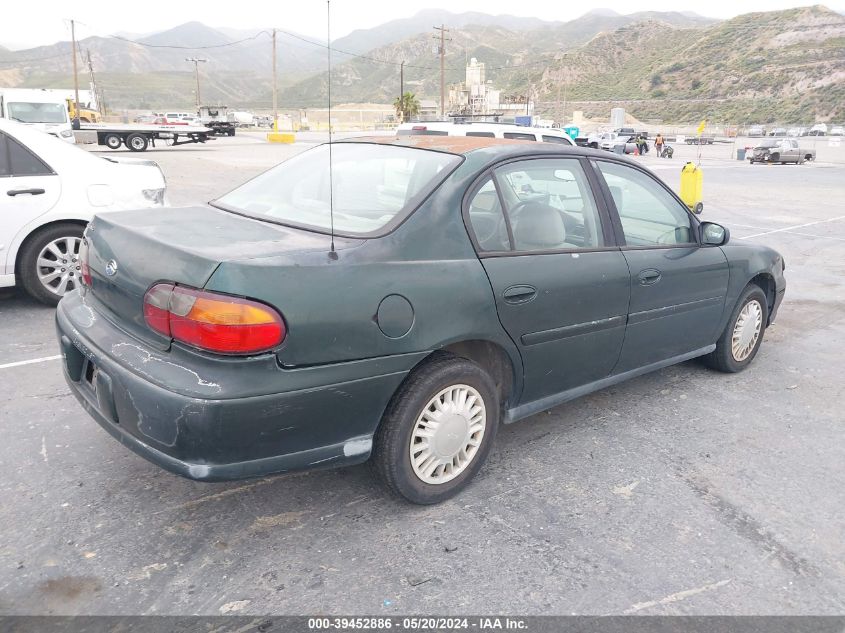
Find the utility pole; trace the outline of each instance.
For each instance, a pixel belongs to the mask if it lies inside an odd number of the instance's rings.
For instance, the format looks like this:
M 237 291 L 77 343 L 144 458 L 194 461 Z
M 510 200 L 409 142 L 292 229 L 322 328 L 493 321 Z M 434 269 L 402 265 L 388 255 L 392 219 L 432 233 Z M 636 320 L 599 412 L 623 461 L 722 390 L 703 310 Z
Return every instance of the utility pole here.
M 439 38 L 440 40 L 439 50 L 440 54 L 440 109 L 441 119 L 445 119 L 445 42 L 451 40 L 451 38 L 446 38 L 445 35 L 448 31 L 443 23 L 440 27 L 435 26 L 433 29 L 440 32 Z
M 273 54 L 272 65 L 273 81 L 272 85 L 273 125 L 273 131 L 277 133 L 278 129 L 277 94 L 277 42 L 276 37 L 277 31 L 275 27 L 272 32 L 272 56 Z
M 400 123 L 404 123 L 404 112 L 405 114 L 404 105 L 404 71 L 405 59 L 400 64 L 400 91 L 399 95 L 400 115 Z
M 101 105 L 101 101 L 97 87 L 90 53 L 90 49 L 86 49 L 87 63 L 92 93 L 97 105 L 97 110 L 102 116 L 104 113 Z
M 209 60 L 202 58 L 194 58 L 185 58 L 185 61 L 194 63 L 195 67 L 196 87 L 196 105 L 198 115 L 201 102 L 200 87 L 198 68 L 199 63 L 203 63 Z
M 72 121 L 72 129 L 80 129 L 80 124 L 79 115 L 80 111 L 78 79 L 77 56 L 77 47 L 75 35 L 75 21 L 71 20 L 72 43 L 74 88 L 75 115 Z

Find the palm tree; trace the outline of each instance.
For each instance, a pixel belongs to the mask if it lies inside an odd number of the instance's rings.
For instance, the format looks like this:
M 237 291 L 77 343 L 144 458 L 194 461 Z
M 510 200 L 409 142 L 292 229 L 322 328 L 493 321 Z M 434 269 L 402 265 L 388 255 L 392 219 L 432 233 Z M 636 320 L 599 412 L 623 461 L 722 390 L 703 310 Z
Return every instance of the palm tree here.
M 401 97 L 397 97 L 393 103 L 397 116 L 402 122 L 407 121 L 419 113 L 420 109 L 420 103 L 415 94 L 410 92 L 405 92 Z

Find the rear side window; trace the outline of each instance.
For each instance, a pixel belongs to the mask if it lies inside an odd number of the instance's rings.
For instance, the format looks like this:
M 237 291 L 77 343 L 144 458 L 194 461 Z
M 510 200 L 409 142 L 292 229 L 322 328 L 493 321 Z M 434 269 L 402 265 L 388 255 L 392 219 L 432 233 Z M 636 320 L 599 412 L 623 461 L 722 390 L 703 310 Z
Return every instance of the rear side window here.
M 475 236 L 479 250 L 487 252 L 506 251 L 511 250 L 507 226 L 496 187 L 492 177 L 488 177 L 472 198 L 468 208 L 470 225 Z
M 338 235 L 375 236 L 384 233 L 403 220 L 462 160 L 460 156 L 442 152 L 373 143 L 334 143 L 320 146 L 297 155 L 264 173 L 215 201 L 214 206 L 260 219 L 326 232 L 333 226 Z
M 536 135 L 529 133 L 505 132 L 502 136 L 507 139 L 522 140 L 536 141 Z
M 25 147 L 16 140 L 0 131 L 0 176 L 21 176 L 50 175 L 54 172 L 48 166 Z
M 543 135 L 542 138 L 543 142 L 557 143 L 562 144 L 571 145 L 568 139 L 564 137 L 552 136 L 547 135 Z
M 600 217 L 586 176 L 579 160 L 562 158 L 525 160 L 507 164 L 495 170 L 496 180 L 506 207 L 505 211 L 511 227 L 514 251 L 521 252 L 560 250 L 592 249 L 604 247 Z

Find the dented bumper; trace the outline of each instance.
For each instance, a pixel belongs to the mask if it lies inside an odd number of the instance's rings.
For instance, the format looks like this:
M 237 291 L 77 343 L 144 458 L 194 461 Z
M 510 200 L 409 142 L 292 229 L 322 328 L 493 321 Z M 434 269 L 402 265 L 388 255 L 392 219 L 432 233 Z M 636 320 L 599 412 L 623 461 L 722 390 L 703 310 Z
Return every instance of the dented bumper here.
M 173 346 L 168 350 L 160 350 L 126 333 L 99 311 L 92 298 L 73 293 L 61 301 L 56 314 L 57 333 L 64 358 L 64 372 L 68 385 L 83 407 L 103 428 L 131 450 L 167 470 L 192 479 L 212 481 L 253 477 L 288 471 L 360 463 L 369 457 L 374 433 L 388 401 L 422 353 L 296 369 L 281 368 L 272 354 L 250 358 L 220 358 Z

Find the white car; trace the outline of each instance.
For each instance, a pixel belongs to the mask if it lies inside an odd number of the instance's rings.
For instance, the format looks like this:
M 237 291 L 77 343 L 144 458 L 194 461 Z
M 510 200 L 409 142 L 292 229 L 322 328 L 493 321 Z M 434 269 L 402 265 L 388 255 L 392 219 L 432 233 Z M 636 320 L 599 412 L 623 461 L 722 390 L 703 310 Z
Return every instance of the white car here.
M 476 121 L 458 123 L 452 122 L 432 121 L 430 122 L 412 122 L 400 124 L 397 128 L 397 136 L 425 135 L 483 137 L 548 142 L 569 145 L 575 145 L 574 141 L 562 130 L 555 128 L 537 128 L 505 123 L 495 123 Z
M 20 284 L 31 296 L 45 303 L 55 305 L 63 295 L 78 286 L 81 267 L 78 255 L 85 227 L 95 214 L 120 210 L 164 206 L 166 185 L 164 176 L 157 164 L 151 160 L 104 158 L 27 126 L 0 119 L 0 288 Z
M 845 128 L 842 126 L 835 126 L 831 128 L 830 132 L 830 136 L 845 136 Z

